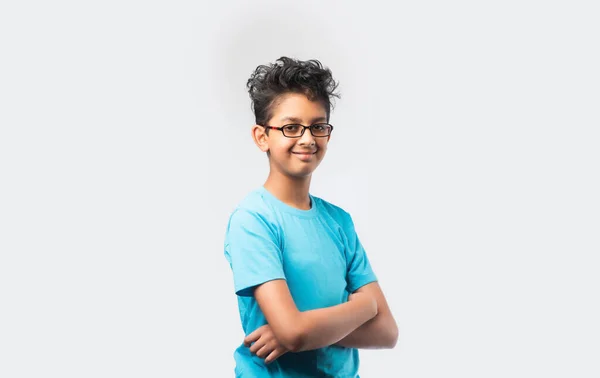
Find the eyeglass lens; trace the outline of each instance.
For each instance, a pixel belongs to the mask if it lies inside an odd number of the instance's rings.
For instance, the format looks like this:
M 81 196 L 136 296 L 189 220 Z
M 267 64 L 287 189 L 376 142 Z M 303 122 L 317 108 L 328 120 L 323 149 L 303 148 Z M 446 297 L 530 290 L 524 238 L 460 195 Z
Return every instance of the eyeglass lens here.
M 298 137 L 302 135 L 305 129 L 304 125 L 293 124 L 283 126 L 283 132 L 285 136 L 290 137 Z M 330 134 L 332 127 L 328 124 L 315 124 L 310 126 L 310 130 L 313 136 L 327 136 Z

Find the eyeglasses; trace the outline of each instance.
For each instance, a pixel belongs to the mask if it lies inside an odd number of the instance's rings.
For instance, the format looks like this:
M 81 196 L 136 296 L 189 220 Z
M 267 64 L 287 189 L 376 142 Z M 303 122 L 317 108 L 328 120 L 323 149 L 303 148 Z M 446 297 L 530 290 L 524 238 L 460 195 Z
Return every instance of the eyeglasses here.
M 273 129 L 282 131 L 284 136 L 290 138 L 298 138 L 302 137 L 306 129 L 310 129 L 311 134 L 315 137 L 325 137 L 330 135 L 334 127 L 330 124 L 324 123 L 318 123 L 310 126 L 306 126 L 299 124 L 291 124 L 285 125 L 281 127 L 276 127 L 264 125 L 260 125 L 268 129 Z

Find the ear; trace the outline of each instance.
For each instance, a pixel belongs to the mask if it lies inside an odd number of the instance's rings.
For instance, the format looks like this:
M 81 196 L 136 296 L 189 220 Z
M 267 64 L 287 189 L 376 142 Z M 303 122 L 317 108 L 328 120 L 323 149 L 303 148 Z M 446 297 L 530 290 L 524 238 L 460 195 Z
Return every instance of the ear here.
M 268 152 L 269 150 L 268 140 L 269 138 L 267 134 L 266 133 L 266 129 L 263 127 L 259 125 L 254 125 L 251 130 L 252 137 L 255 143 L 259 148 L 262 152 Z

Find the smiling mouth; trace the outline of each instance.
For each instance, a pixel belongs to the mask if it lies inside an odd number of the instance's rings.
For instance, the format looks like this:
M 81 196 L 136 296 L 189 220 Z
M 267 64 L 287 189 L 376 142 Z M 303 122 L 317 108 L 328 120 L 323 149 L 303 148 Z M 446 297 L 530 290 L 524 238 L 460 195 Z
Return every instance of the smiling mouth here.
M 291 152 L 298 157 L 298 159 L 304 162 L 314 161 L 313 157 L 314 156 L 316 155 L 316 152 L 303 153 L 295 152 Z

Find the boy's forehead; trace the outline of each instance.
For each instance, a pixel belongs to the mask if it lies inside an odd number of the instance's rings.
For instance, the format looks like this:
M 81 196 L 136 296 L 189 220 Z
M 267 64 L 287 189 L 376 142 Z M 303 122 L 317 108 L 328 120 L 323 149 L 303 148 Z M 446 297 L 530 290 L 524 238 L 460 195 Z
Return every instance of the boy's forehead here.
M 285 115 L 279 119 L 277 120 L 281 122 L 300 123 L 307 122 L 311 123 L 320 122 L 325 122 L 327 121 L 326 116 L 318 115 L 320 116 L 312 117 L 301 117 Z
M 280 99 L 274 104 L 272 120 L 283 123 L 326 122 L 327 120 L 325 107 L 318 101 L 311 101 L 305 96 L 301 94 L 290 94 Z

